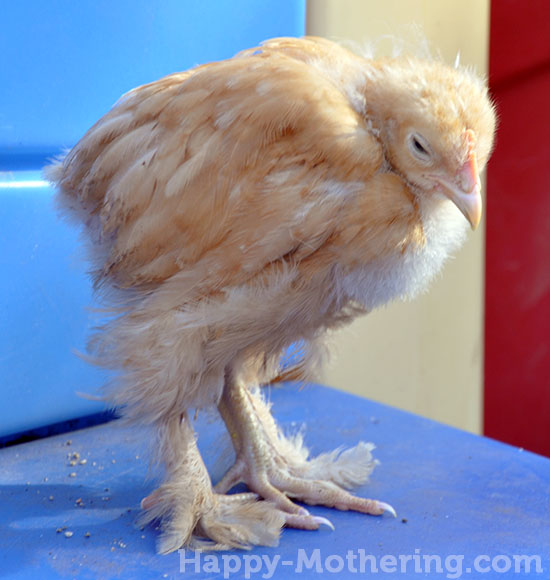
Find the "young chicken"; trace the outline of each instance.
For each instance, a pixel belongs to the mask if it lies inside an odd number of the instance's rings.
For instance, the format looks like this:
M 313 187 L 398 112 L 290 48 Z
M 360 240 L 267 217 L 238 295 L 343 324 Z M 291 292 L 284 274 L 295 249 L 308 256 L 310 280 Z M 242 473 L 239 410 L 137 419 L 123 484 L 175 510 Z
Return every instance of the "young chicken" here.
M 157 434 L 156 457 L 166 466 L 165 482 L 142 502 L 145 523 L 157 518 L 163 521 L 159 549 L 163 554 L 184 546 L 219 548 L 276 545 L 282 525 L 313 530 L 327 522 L 295 504 L 292 499 L 375 515 L 394 510 L 384 502 L 356 497 L 344 490 L 364 483 L 374 467 L 370 443 L 309 459 L 300 438 L 285 437 L 278 429 L 258 386 L 283 379 L 307 377 L 317 359 L 323 333 L 394 299 L 410 298 L 421 292 L 463 240 L 469 223 L 474 230 L 481 218 L 480 173 L 490 156 L 496 117 L 483 82 L 468 70 L 405 56 L 378 60 L 363 58 L 325 39 L 276 38 L 227 60 L 172 75 L 128 92 L 46 175 L 59 187 L 58 200 L 64 212 L 85 224 L 95 284 L 114 314 L 89 344 L 99 364 L 121 371 L 118 381 L 107 389 L 107 399 L 133 421 L 153 426 Z M 230 432 L 237 460 L 214 490 L 199 453 L 189 416 L 192 410 L 216 405 Z M 295 343 L 301 344 L 302 360 L 290 369 L 279 368 L 285 352 Z M 245 482 L 252 493 L 225 495 L 236 483 Z

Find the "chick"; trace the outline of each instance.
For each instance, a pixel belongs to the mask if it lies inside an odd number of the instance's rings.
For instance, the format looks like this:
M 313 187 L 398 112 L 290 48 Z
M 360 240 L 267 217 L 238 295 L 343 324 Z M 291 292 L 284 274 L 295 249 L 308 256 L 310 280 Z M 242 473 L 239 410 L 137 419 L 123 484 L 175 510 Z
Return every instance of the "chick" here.
M 308 378 L 319 358 L 324 333 L 393 300 L 410 298 L 422 291 L 464 239 L 468 224 L 475 229 L 482 213 L 479 174 L 490 156 L 496 117 L 483 82 L 469 70 L 407 57 L 377 60 L 364 58 L 324 39 L 274 39 L 227 60 L 178 73 L 128 92 L 46 175 L 58 186 L 61 209 L 85 226 L 95 286 L 114 313 L 89 344 L 99 364 L 121 371 L 119 381 L 107 388 L 106 398 L 130 420 L 152 426 L 157 435 L 154 457 L 165 465 L 165 482 L 142 502 L 144 523 L 160 518 L 163 532 L 157 549 L 164 554 L 182 546 L 220 548 L 276 545 L 282 525 L 312 530 L 329 521 L 314 516 L 291 500 L 378 515 L 394 509 L 384 502 L 356 497 L 345 490 L 365 483 L 375 465 L 370 444 L 309 458 L 301 439 L 280 433 L 259 386 L 287 378 Z M 216 405 L 229 431 L 236 453 L 236 462 L 214 489 L 196 446 L 190 411 Z M 280 368 L 285 351 L 298 342 L 303 358 L 290 369 Z M 237 482 L 245 482 L 251 493 L 225 495 Z

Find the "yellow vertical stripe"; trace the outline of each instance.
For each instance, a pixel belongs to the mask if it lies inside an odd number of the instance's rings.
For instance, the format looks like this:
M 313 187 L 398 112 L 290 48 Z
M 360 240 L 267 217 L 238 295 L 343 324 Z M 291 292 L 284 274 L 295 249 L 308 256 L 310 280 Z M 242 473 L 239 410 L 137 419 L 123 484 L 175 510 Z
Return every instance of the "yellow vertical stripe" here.
M 483 313 L 484 228 L 480 227 L 470 238 L 456 258 L 445 267 L 442 275 L 432 286 L 428 294 L 412 303 L 393 305 L 359 320 L 335 336 L 335 360 L 323 377 L 325 383 L 476 432 L 481 430 L 483 375 Z M 488 60 L 489 17 L 489 0 L 309 0 L 307 6 L 307 33 L 339 40 L 351 40 L 360 45 L 388 35 L 401 37 L 411 44 L 418 40 L 417 32 L 420 28 L 431 46 L 440 51 L 445 60 L 452 64 L 460 51 L 460 63 L 475 66 L 478 72 L 486 75 Z M 390 51 L 391 41 L 379 40 L 381 52 Z

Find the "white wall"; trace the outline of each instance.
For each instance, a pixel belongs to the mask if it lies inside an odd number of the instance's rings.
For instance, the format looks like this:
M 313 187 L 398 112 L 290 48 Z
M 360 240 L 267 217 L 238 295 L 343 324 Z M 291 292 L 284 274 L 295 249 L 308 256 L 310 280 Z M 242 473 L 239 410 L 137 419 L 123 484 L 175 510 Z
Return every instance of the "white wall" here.
M 322 379 L 324 383 L 433 418 L 475 432 L 480 432 L 482 418 L 484 225 L 470 236 L 459 255 L 446 266 L 441 277 L 433 284 L 428 294 L 411 303 L 393 305 L 364 317 L 334 336 L 335 358 Z M 489 0 L 308 0 L 307 33 L 339 40 L 349 39 L 361 43 L 389 34 L 405 37 L 415 42 L 410 23 L 419 24 L 431 45 L 437 48 L 448 62 L 452 64 L 459 50 L 462 63 L 474 65 L 479 72 L 486 74 L 488 61 Z M 381 47 L 389 47 L 390 42 L 382 42 Z

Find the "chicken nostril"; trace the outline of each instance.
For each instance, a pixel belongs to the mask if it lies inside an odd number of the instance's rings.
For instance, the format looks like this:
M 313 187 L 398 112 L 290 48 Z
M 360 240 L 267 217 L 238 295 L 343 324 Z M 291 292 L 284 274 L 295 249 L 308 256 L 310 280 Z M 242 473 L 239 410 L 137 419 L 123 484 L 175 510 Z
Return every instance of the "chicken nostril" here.
M 479 180 L 474 179 L 473 176 L 468 173 L 462 173 L 459 177 L 459 179 L 457 184 L 460 189 L 466 194 L 474 194 L 480 186 Z

